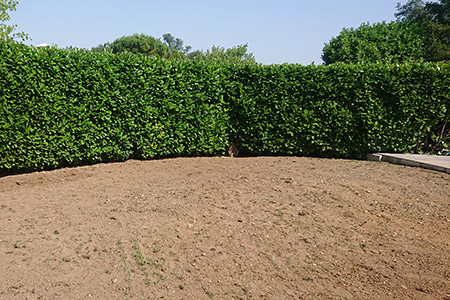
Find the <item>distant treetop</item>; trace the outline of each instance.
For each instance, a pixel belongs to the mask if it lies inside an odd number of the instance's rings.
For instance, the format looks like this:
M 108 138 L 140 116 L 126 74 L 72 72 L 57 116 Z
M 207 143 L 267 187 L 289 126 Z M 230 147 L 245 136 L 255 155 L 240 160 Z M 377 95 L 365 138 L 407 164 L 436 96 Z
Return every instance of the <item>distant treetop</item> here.
M 403 21 L 419 25 L 421 29 L 421 33 L 425 40 L 425 49 L 424 58 L 428 61 L 450 61 L 450 0 L 441 0 L 437 2 L 426 2 L 419 0 L 410 0 L 404 5 L 397 4 L 397 8 L 398 12 L 395 15 L 399 21 Z
M 383 22 L 374 24 L 364 23 L 357 28 L 343 29 L 339 35 L 331 39 L 329 43 L 325 44 L 322 54 L 322 59 L 326 65 L 338 62 L 351 63 L 376 62 L 393 63 L 401 63 L 407 61 L 415 61 L 422 60 L 424 55 L 424 44 L 423 39 L 418 31 L 419 27 L 400 22 Z
M 22 32 L 18 32 L 14 33 L 14 32 L 18 25 L 8 25 L 4 23 L 10 20 L 9 12 L 15 11 L 17 6 L 20 3 L 16 0 L 0 0 L 0 39 L 11 41 L 14 41 L 15 39 L 19 39 L 22 41 L 29 39 L 28 34 Z
M 253 53 L 248 53 L 248 44 L 240 45 L 227 49 L 222 47 L 214 46 L 206 51 L 198 50 L 191 52 L 192 46 L 184 46 L 183 40 L 175 37 L 168 33 L 162 36 L 162 40 L 143 34 L 136 34 L 129 36 L 125 36 L 117 39 L 111 43 L 102 44 L 92 48 L 93 52 L 104 52 L 121 53 L 125 52 L 132 53 L 139 53 L 151 56 L 155 56 L 167 59 L 220 61 L 224 63 L 241 64 L 256 63 Z
M 106 43 L 102 45 L 92 48 L 92 51 L 97 52 L 109 51 L 113 53 L 122 53 L 126 52 L 138 54 L 139 53 L 150 56 L 155 56 L 168 59 L 184 59 L 185 57 L 184 53 L 177 50 L 171 48 L 160 40 L 148 35 L 142 34 L 136 34 L 129 36 L 124 36 L 115 40 L 111 43 Z
M 421 0 L 409 0 L 405 5 L 397 4 L 397 20 L 389 23 L 384 22 L 375 24 L 363 23 L 357 28 L 343 29 L 337 37 L 333 37 L 323 48 L 322 57 L 325 64 L 329 64 L 339 62 L 350 63 L 373 62 L 401 63 L 407 61 L 450 61 L 450 0 L 441 0 L 437 2 L 425 2 Z

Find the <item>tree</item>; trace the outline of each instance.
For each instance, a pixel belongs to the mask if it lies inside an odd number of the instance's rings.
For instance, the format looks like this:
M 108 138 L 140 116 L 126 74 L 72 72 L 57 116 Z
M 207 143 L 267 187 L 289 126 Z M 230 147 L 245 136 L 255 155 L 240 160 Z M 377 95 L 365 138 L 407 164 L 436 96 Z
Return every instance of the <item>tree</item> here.
M 406 61 L 450 61 L 450 0 L 441 0 L 437 2 L 425 2 L 421 0 L 409 0 L 405 5 L 397 4 L 396 21 L 388 23 L 379 23 L 371 25 L 364 23 L 356 29 L 343 29 L 340 34 L 325 45 L 322 54 L 322 58 L 325 64 L 340 62 L 352 63 L 380 61 L 394 63 L 400 63 Z
M 92 48 L 92 51 L 97 52 L 109 51 L 113 53 L 122 53 L 126 52 L 133 53 L 139 53 L 144 54 L 150 56 L 155 56 L 167 59 L 177 59 L 184 60 L 185 58 L 184 53 L 175 49 L 172 49 L 160 40 L 148 35 L 142 34 L 135 34 L 130 36 L 125 36 L 117 39 L 111 43 L 108 43 Z
M 166 43 L 171 50 L 175 50 L 180 51 L 186 54 L 193 48 L 190 46 L 183 47 L 184 42 L 183 41 L 182 39 L 173 37 L 170 33 L 167 33 L 163 35 L 163 39 L 165 43 Z
M 374 62 L 397 63 L 414 60 L 422 60 L 424 55 L 424 43 L 419 26 L 411 23 L 403 22 L 384 22 L 374 24 L 364 23 L 357 28 L 343 29 L 337 37 L 332 38 L 328 44 L 323 48 L 322 59 L 326 65 L 338 62 L 352 63 L 365 62 Z
M 425 49 L 424 58 L 428 61 L 450 61 L 450 0 L 441 0 L 438 2 L 424 2 L 420 0 L 410 0 L 404 5 L 397 4 L 397 12 L 395 15 L 398 20 L 415 24 L 419 26 L 425 41 Z
M 225 49 L 224 47 L 213 46 L 210 50 L 205 51 L 207 52 L 198 51 L 188 54 L 188 59 L 209 60 L 214 61 L 218 61 L 223 63 L 240 64 L 247 64 L 256 63 L 253 53 L 247 53 L 248 49 L 248 43 L 243 45 L 239 45 L 232 48 Z
M 17 38 L 21 39 L 22 41 L 28 39 L 28 35 L 22 32 L 17 33 L 13 33 L 17 26 L 18 25 L 8 25 L 4 23 L 10 20 L 9 12 L 15 11 L 17 6 L 20 3 L 16 0 L 0 0 L 0 39 L 5 40 L 12 41 Z
M 210 60 L 219 61 L 225 63 L 243 64 L 248 63 L 255 63 L 255 59 L 252 53 L 247 53 L 248 48 L 247 44 L 243 45 L 239 45 L 232 48 L 226 49 L 222 47 L 214 46 L 209 50 L 205 52 L 198 50 L 191 52 L 189 51 L 193 48 L 190 46 L 183 47 L 184 43 L 182 39 L 174 37 L 169 33 L 163 35 L 163 41 L 167 44 L 170 49 L 180 51 L 187 55 L 186 56 L 187 60 Z
M 397 4 L 397 10 L 398 12 L 394 15 L 398 18 L 396 19 L 410 21 L 417 23 L 423 23 L 428 21 L 437 23 L 445 25 L 450 25 L 450 0 L 441 0 L 438 2 L 425 2 L 421 0 L 409 0 L 405 5 Z
M 409 0 L 406 4 L 402 5 L 400 4 L 402 3 L 397 3 L 397 13 L 395 13 L 395 17 L 399 20 L 409 21 L 413 21 L 411 20 L 422 22 L 430 17 L 425 9 L 425 2 L 421 0 Z
M 111 43 L 107 42 L 107 43 L 97 45 L 99 46 L 92 47 L 91 51 L 96 52 L 112 52 L 111 47 Z
M 188 46 L 185 47 L 182 39 L 173 37 L 169 32 L 162 37 L 163 41 L 159 39 L 143 34 L 135 34 L 131 36 L 125 36 L 115 40 L 114 42 L 102 44 L 92 48 L 92 52 L 104 52 L 121 53 L 125 52 L 134 53 L 140 53 L 152 56 L 156 56 L 168 59 L 191 60 L 219 61 L 224 63 L 241 64 L 256 63 L 253 53 L 247 53 L 248 45 L 239 45 L 232 48 L 226 49 L 222 47 L 215 46 L 205 52 L 198 50 L 191 52 L 192 47 Z
M 431 15 L 434 22 L 444 25 L 450 25 L 450 1 L 448 0 L 441 0 L 440 3 L 431 2 L 427 2 L 425 8 L 426 11 Z

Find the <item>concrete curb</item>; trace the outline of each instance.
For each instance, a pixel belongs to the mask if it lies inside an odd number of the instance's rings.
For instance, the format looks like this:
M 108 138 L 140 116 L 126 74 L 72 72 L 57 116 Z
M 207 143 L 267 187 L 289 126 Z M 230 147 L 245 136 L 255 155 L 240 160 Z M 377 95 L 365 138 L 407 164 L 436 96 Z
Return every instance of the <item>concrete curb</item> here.
M 450 156 L 421 155 L 417 154 L 401 154 L 379 153 L 372 154 L 368 154 L 367 159 L 371 161 L 381 161 L 388 162 L 396 164 L 405 165 L 415 167 L 419 167 L 433 170 L 443 172 L 450 174 Z

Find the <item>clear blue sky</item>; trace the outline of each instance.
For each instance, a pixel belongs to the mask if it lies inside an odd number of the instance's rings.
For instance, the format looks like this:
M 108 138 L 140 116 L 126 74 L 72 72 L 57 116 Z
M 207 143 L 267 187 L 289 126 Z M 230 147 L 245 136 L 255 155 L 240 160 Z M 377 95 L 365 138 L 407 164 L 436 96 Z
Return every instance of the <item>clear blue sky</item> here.
M 397 2 L 406 3 L 406 0 L 319 0 L 163 0 L 20 0 L 16 11 L 11 13 L 11 24 L 18 24 L 18 30 L 28 33 L 33 40 L 27 44 L 35 45 L 42 43 L 55 44 L 63 48 L 69 46 L 89 49 L 96 45 L 111 42 L 119 37 L 136 33 L 143 33 L 159 38 L 166 32 L 181 39 L 194 50 L 209 49 L 214 45 L 228 48 L 237 45 L 248 43 L 250 52 L 254 54 L 257 61 L 265 64 L 296 63 L 307 65 L 313 62 L 321 64 L 321 52 L 324 44 L 344 28 L 357 27 L 364 22 L 370 23 L 393 20 Z

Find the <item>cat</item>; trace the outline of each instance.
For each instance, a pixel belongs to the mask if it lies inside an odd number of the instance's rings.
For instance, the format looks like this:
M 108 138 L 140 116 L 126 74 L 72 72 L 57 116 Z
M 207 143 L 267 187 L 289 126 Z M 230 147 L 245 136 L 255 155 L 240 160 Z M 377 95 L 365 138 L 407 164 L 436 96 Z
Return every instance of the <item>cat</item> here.
M 227 153 L 228 151 L 228 156 L 231 157 L 237 157 L 239 154 L 239 149 L 235 143 L 232 143 L 229 147 Z

